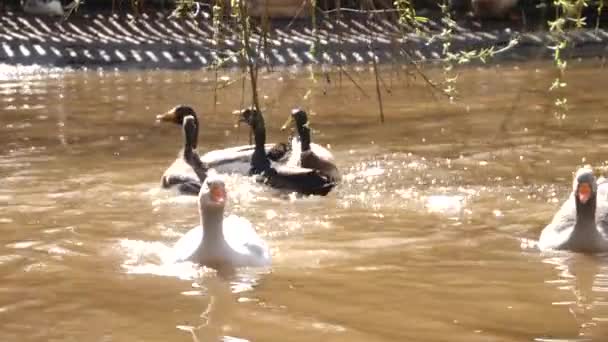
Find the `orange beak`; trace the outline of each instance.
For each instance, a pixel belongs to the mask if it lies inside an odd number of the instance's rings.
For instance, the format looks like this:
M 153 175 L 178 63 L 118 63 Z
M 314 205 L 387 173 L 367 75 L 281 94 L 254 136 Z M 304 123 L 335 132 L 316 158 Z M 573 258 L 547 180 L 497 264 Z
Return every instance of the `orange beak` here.
M 218 203 L 222 203 L 225 201 L 226 197 L 226 193 L 223 187 L 219 186 L 213 186 L 210 190 L 211 199 L 215 202 Z
M 587 183 L 581 183 L 578 188 L 578 197 L 581 203 L 585 204 L 590 198 L 591 196 L 591 186 Z

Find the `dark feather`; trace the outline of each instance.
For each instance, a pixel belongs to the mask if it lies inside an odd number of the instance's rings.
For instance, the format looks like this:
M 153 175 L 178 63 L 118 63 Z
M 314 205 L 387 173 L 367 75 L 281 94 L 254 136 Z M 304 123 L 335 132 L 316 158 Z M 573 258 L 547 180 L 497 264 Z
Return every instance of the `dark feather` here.
M 189 175 L 181 173 L 169 173 L 170 168 L 161 179 L 161 184 L 163 188 L 169 188 L 176 186 L 179 193 L 187 195 L 197 195 L 200 189 L 201 185 L 207 177 L 207 166 L 203 163 L 198 155 L 194 150 L 196 139 L 196 135 L 198 132 L 198 127 L 196 118 L 192 116 L 186 116 L 183 120 L 184 146 L 175 163 L 184 162 L 192 168 L 198 179 L 195 179 Z
M 274 162 L 276 162 L 286 157 L 287 154 L 292 151 L 291 144 L 285 143 L 277 143 L 268 151 L 266 155 L 268 159 Z
M 301 168 L 281 167 L 273 167 L 264 149 L 266 137 L 264 118 L 260 112 L 252 110 L 245 110 L 242 115 L 242 121 L 247 122 L 253 129 L 256 147 L 251 162 L 251 174 L 259 174 L 258 180 L 267 185 L 274 188 L 307 195 L 327 195 L 336 184 L 327 177 L 315 170 Z
M 297 131 L 301 142 L 301 148 L 300 163 L 301 167 L 316 170 L 325 176 L 333 182 L 340 182 L 341 176 L 336 165 L 332 161 L 320 157 L 311 150 L 311 130 L 308 121 L 307 113 L 302 110 L 296 109 L 292 111 L 293 122 L 295 122 Z

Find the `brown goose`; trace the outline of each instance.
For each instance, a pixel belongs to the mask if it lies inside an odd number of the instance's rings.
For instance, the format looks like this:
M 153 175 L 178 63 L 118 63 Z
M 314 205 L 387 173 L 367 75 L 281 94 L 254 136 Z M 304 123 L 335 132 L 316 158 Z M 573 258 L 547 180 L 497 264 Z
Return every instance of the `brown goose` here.
M 300 161 L 299 166 L 305 168 L 317 170 L 322 174 L 327 176 L 331 179 L 336 182 L 341 180 L 341 176 L 339 171 L 333 160 L 334 159 L 330 152 L 324 149 L 323 150 L 319 150 L 311 148 L 311 130 L 309 126 L 308 117 L 307 113 L 303 110 L 299 109 L 294 109 L 282 129 L 285 129 L 295 123 L 296 129 L 298 133 L 301 151 L 299 157 Z
M 184 116 L 189 119 L 187 123 L 182 117 L 183 125 L 184 145 L 177 158 L 165 172 L 161 178 L 161 186 L 166 189 L 176 187 L 179 193 L 187 195 L 198 195 L 201 185 L 200 179 L 206 179 L 207 168 L 202 162 L 199 169 L 194 169 L 188 164 L 187 159 L 193 152 L 196 147 L 196 138 L 198 134 L 198 123 L 196 117 L 192 116 Z M 199 175 L 195 171 L 201 172 Z
M 593 253 L 608 252 L 608 184 L 605 180 L 597 182 L 592 170 L 588 168 L 580 168 L 575 175 L 573 183 L 573 190 L 569 197 L 556 214 L 550 224 L 545 227 L 541 233 L 538 245 L 541 250 L 568 250 L 576 252 Z
M 306 195 L 326 195 L 333 189 L 336 184 L 334 180 L 316 170 L 298 167 L 272 164 L 264 152 L 264 147 L 266 135 L 264 119 L 262 115 L 258 110 L 246 109 L 241 113 L 239 121 L 247 123 L 252 129 L 254 133 L 255 145 L 255 150 L 251 159 L 251 165 L 250 174 L 260 175 L 260 181 L 274 188 L 282 190 L 291 191 Z
M 211 151 L 204 154 L 200 157 L 206 169 L 214 168 L 217 173 L 234 173 L 247 175 L 249 172 L 251 160 L 254 150 L 254 145 L 245 145 L 236 147 Z M 180 193 L 184 194 L 197 195 L 200 187 L 200 183 L 195 187 L 198 181 L 191 168 L 184 160 L 181 151 L 179 156 L 165 172 L 162 178 L 161 184 L 163 188 L 170 188 L 177 186 Z M 184 117 L 193 117 L 193 123 L 188 132 L 184 132 L 186 141 L 193 149 L 197 149 L 199 128 L 200 126 L 198 116 L 191 106 L 179 105 L 164 113 L 157 116 L 157 120 L 163 122 L 171 122 L 182 126 L 184 122 Z M 290 151 L 290 144 L 280 143 L 275 145 L 269 144 L 265 145 L 264 148 L 269 159 L 281 163 L 285 163 L 288 159 L 288 155 Z

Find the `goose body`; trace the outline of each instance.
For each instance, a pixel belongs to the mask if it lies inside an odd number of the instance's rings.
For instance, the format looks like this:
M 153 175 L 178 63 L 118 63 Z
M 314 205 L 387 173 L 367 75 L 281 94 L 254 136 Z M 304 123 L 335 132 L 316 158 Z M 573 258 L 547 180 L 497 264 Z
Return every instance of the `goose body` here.
M 226 267 L 262 267 L 271 265 L 271 256 L 270 251 L 265 241 L 261 239 L 255 230 L 251 222 L 244 218 L 235 215 L 231 215 L 222 219 L 222 231 L 223 241 L 217 241 L 210 243 L 205 243 L 204 228 L 200 225 L 191 229 L 176 242 L 173 247 L 173 260 L 176 262 L 183 262 L 188 261 L 215 268 Z M 208 236 L 215 236 L 209 233 Z M 210 246 L 210 248 L 204 248 Z
M 254 145 L 245 145 L 224 149 L 211 151 L 200 155 L 201 161 L 205 164 L 208 169 L 213 169 L 218 173 L 248 175 L 251 167 L 251 156 L 253 155 Z M 196 180 L 196 176 L 189 165 L 182 159 L 181 152 L 176 159 L 167 169 L 164 174 L 163 179 L 173 178 L 173 185 L 181 183 L 178 179 L 191 179 Z M 274 144 L 265 144 L 265 151 L 271 152 Z M 283 163 L 283 158 L 278 161 Z
M 318 170 L 288 165 L 278 165 L 274 164 L 268 159 L 264 150 L 266 136 L 264 120 L 262 115 L 259 111 L 247 109 L 241 113 L 240 121 L 246 123 L 252 127 L 254 133 L 255 145 L 255 149 L 251 159 L 250 174 L 259 176 L 258 180 L 263 183 L 273 188 L 308 195 L 326 195 L 332 190 L 335 185 L 334 181 L 325 175 L 321 174 Z
M 313 169 L 328 177 L 333 181 L 337 182 L 341 180 L 341 175 L 336 165 L 332 154 L 328 151 L 314 149 L 311 140 L 311 130 L 309 126 L 308 117 L 307 113 L 303 110 L 299 109 L 294 109 L 282 129 L 284 129 L 291 124 L 295 124 L 299 137 L 300 152 L 299 156 L 299 164 L 302 168 Z
M 232 173 L 244 175 L 248 175 L 251 165 L 251 161 L 255 148 L 255 144 L 251 145 L 245 145 L 210 151 L 200 155 L 201 160 L 210 168 L 214 169 L 219 173 Z M 289 138 L 288 143 L 264 144 L 264 149 L 267 157 L 273 164 L 290 166 L 300 166 L 301 146 L 300 139 L 297 135 Z M 329 150 L 322 146 L 311 142 L 310 146 L 311 150 L 329 160 L 333 160 L 333 156 Z
M 157 116 L 157 120 L 167 122 L 172 122 L 180 125 L 184 131 L 184 148 L 179 152 L 178 156 L 172 164 L 166 169 L 161 178 L 161 187 L 167 189 L 176 188 L 180 194 L 189 195 L 198 195 L 200 188 L 200 182 L 193 170 L 184 159 L 183 152 L 187 150 L 195 150 L 198 144 L 199 124 L 198 118 L 194 110 L 188 106 L 180 105 L 171 109 L 165 113 Z M 203 154 L 200 158 L 206 170 L 213 168 L 218 173 L 233 173 L 248 174 L 250 166 L 250 160 L 253 153 L 253 145 L 245 145 L 243 146 L 211 151 Z M 264 147 L 268 154 L 280 160 L 285 157 L 288 147 L 284 144 L 278 144 L 274 145 L 268 144 Z M 186 117 L 191 117 L 193 122 L 187 126 L 183 124 Z
M 209 168 L 213 168 L 219 173 L 232 173 L 246 175 L 249 173 L 251 158 L 255 149 L 255 145 L 243 145 L 229 148 L 211 151 L 201 155 L 200 158 Z M 290 154 L 287 150 L 287 144 L 265 144 L 264 149 L 267 155 L 272 155 L 274 157 L 273 161 L 280 163 L 286 163 L 289 159 Z
M 552 220 L 541 232 L 538 245 L 540 250 L 569 250 L 575 252 L 591 253 L 608 252 L 608 183 L 604 181 L 597 182 L 591 169 L 582 168 L 577 171 L 574 180 L 572 193 L 554 216 Z
M 290 139 L 291 145 L 291 149 L 290 153 L 286 156 L 288 158 L 284 165 L 293 166 L 301 166 L 302 148 L 301 140 L 300 136 L 296 135 Z M 318 144 L 310 142 L 310 150 L 316 155 L 325 160 L 333 163 L 335 159 L 331 151 L 324 147 Z M 286 127 L 284 125 L 282 129 L 283 131 Z
M 206 169 L 213 169 L 219 173 L 248 175 L 251 168 L 251 160 L 255 150 L 255 144 L 234 147 L 210 151 L 199 156 Z M 181 194 L 197 195 L 200 185 L 192 169 L 183 159 L 181 150 L 179 155 L 163 174 L 160 185 L 164 188 L 172 188 L 176 187 Z M 268 159 L 277 165 L 297 165 L 299 161 L 299 140 L 298 136 L 292 136 L 288 143 L 264 144 L 264 150 Z M 179 105 L 162 114 L 157 116 L 157 120 L 164 122 L 171 122 L 183 126 L 183 119 L 187 116 L 193 117 L 195 125 L 187 136 L 192 149 L 196 149 L 198 144 L 199 123 L 197 115 L 191 107 L 183 105 Z M 322 155 L 332 155 L 329 151 L 321 146 L 314 144 L 310 147 Z M 293 150 L 292 145 L 296 145 L 297 149 Z
M 251 223 L 247 219 L 233 215 L 224 218 L 224 211 L 227 198 L 227 194 L 224 182 L 219 178 L 207 177 L 202 161 L 195 152 L 191 149 L 184 152 L 184 161 L 193 168 L 193 172 L 200 177 L 199 181 L 204 184 L 199 193 L 199 209 L 200 225 L 192 229 L 181 238 L 173 247 L 174 261 L 190 261 L 219 270 L 243 267 L 258 267 L 271 265 L 271 255 L 268 246 L 259 236 Z M 184 122 L 184 126 L 194 124 L 194 119 L 188 116 Z

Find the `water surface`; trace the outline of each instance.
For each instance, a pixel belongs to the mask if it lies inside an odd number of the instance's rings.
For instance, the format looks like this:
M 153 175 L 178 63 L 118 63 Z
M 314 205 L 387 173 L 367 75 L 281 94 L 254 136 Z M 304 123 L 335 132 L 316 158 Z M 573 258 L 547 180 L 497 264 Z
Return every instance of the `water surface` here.
M 461 69 L 458 81 L 459 98 L 454 105 L 425 86 L 421 79 L 407 78 L 407 71 L 384 67 L 383 104 L 387 123 L 379 125 L 373 73 L 351 71 L 358 85 L 338 73 L 318 74 L 314 82 L 308 72 L 278 71 L 264 75 L 261 85 L 269 138 L 273 142 L 285 138 L 279 128 L 294 105 L 310 110 L 315 142 L 330 146 L 344 175 L 344 182 L 326 198 L 279 196 L 243 176 L 229 176 L 230 212 L 249 218 L 272 247 L 273 265 L 270 270 L 242 270 L 228 280 L 188 264 L 166 265 L 162 258 L 176 240 L 198 222 L 196 199 L 158 190 L 160 175 L 175 157 L 182 141 L 179 126 L 154 124 L 155 115 L 181 102 L 197 108 L 202 122 L 200 150 L 209 150 L 248 142 L 245 128 L 235 128 L 231 111 L 244 105 L 238 73 L 219 74 L 225 85 L 217 93 L 218 106 L 214 106 L 214 74 L 200 71 L 103 72 L 0 68 L 0 341 L 314 341 L 461 341 L 604 340 L 608 335 L 608 259 L 567 253 L 539 253 L 533 243 L 570 190 L 572 171 L 587 162 L 602 172 L 608 145 L 607 69 L 595 62 L 571 63 L 567 75 L 568 87 L 556 94 L 547 91 L 556 72 L 546 64 Z M 553 114 L 556 95 L 567 96 L 570 111 L 564 116 Z M 431 78 L 441 80 L 440 70 L 430 70 Z

